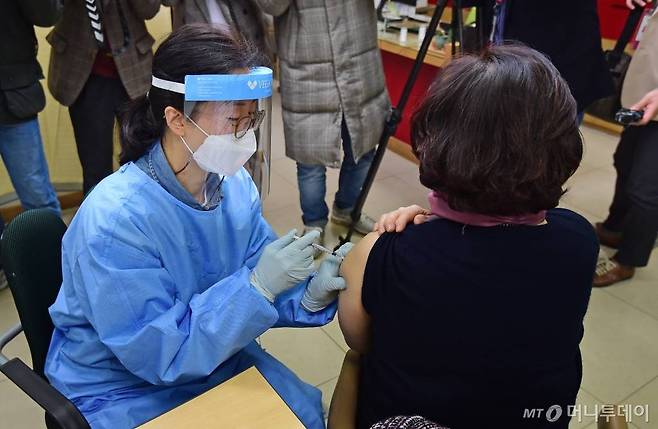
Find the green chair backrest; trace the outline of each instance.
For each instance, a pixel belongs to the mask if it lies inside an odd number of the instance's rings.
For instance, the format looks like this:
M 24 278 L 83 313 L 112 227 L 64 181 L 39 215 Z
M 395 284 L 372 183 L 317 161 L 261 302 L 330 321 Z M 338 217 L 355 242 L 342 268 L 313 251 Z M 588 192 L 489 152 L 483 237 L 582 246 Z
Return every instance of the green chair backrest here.
M 7 225 L 0 241 L 3 265 L 25 335 L 30 349 L 34 371 L 44 378 L 44 365 L 53 330 L 53 325 L 47 309 L 54 303 L 62 283 L 61 260 L 61 242 L 67 227 L 58 215 L 48 209 L 36 209 L 23 212 Z

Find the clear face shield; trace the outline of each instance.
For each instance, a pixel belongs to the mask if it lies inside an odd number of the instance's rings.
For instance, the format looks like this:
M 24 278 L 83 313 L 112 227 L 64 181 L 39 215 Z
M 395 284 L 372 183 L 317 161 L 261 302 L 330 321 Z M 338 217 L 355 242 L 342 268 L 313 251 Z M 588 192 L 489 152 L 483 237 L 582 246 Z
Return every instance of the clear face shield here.
M 223 176 L 230 176 L 235 174 L 244 166 L 253 179 L 263 200 L 268 194 L 270 187 L 271 145 L 271 116 L 272 70 L 265 67 L 258 67 L 245 74 L 211 75 L 187 75 L 184 84 L 177 83 L 179 90 L 183 89 L 185 94 L 184 113 L 191 126 L 183 141 L 192 155 L 195 162 L 204 170 Z M 166 80 L 164 84 L 175 84 Z

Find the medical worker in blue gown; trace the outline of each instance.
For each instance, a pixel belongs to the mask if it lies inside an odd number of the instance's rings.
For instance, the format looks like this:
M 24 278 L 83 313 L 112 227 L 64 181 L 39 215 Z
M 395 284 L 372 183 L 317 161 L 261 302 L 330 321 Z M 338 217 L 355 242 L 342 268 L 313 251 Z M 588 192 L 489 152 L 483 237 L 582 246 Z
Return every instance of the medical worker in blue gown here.
M 336 292 L 345 286 L 338 273 L 340 258 L 329 257 L 315 273 L 311 243 L 317 236 L 310 234 L 296 241 L 293 231 L 278 239 L 262 215 L 259 195 L 243 165 L 270 134 L 262 125 L 268 121 L 272 74 L 252 47 L 214 28 L 189 25 L 178 30 L 162 42 L 154 57 L 152 86 L 147 96 L 133 102 L 122 123 L 122 167 L 95 187 L 79 209 L 63 240 L 63 285 L 50 311 L 55 328 L 47 359 L 46 374 L 53 385 L 76 404 L 93 428 L 128 428 L 144 423 L 255 365 L 307 428 L 324 428 L 320 393 L 259 347 L 255 339 L 271 327 L 303 327 L 324 325 L 334 317 Z

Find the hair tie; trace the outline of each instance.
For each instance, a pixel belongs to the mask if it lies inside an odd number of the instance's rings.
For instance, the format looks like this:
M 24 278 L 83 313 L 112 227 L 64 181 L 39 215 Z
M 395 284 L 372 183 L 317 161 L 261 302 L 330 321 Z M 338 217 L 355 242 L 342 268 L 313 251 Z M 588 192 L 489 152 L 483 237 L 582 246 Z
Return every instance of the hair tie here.
M 152 118 L 156 123 L 159 122 L 155 113 L 153 109 L 153 105 L 150 99 L 150 89 L 146 92 L 145 98 L 148 110 L 150 113 Z M 164 120 L 164 115 L 163 118 Z

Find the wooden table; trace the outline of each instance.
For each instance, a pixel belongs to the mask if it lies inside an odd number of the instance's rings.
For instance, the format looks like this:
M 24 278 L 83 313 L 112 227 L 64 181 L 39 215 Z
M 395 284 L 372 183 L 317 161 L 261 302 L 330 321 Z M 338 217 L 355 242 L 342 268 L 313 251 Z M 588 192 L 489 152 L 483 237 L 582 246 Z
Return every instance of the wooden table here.
M 303 429 L 303 425 L 256 368 L 253 367 L 203 394 L 141 426 L 140 429 L 156 429 L 189 428 L 193 429 L 212 428 L 249 429 L 253 428 L 284 429 Z
M 407 39 L 406 43 L 399 43 L 399 33 L 395 31 L 385 32 L 378 32 L 378 40 L 379 48 L 383 51 L 398 55 L 413 60 L 415 60 L 419 50 L 419 44 L 418 35 L 414 33 L 409 33 Z M 438 50 L 432 42 L 423 63 L 439 68 L 447 66 L 451 58 L 451 44 L 447 42 L 444 49 Z
M 399 43 L 399 32 L 394 30 L 386 32 L 378 31 L 378 36 L 379 48 L 383 51 L 398 55 L 410 59 L 415 60 L 418 53 L 420 43 L 419 42 L 417 33 L 409 32 L 406 43 Z M 432 42 L 423 63 L 439 68 L 447 65 L 451 58 L 451 44 L 447 42 L 445 49 L 437 49 Z M 440 20 L 442 23 L 450 23 L 452 18 L 452 7 L 446 7 Z M 431 18 L 431 11 L 427 11 L 426 15 Z M 424 24 L 427 27 L 429 23 Z M 466 11 L 463 15 L 466 16 Z

